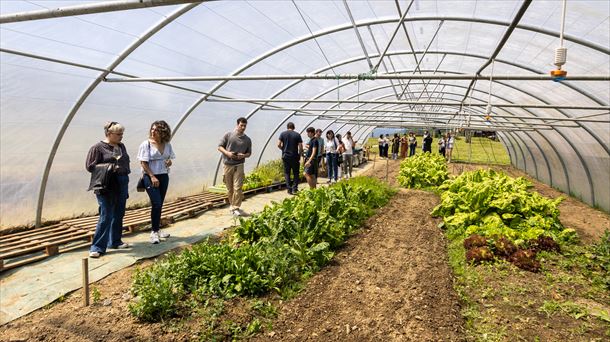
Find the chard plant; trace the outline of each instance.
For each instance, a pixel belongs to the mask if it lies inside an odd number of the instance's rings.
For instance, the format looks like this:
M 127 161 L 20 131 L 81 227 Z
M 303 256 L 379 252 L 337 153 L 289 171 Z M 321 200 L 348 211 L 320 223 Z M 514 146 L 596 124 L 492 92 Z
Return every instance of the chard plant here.
M 241 219 L 231 238 L 221 243 L 216 244 L 206 241 L 178 254 L 172 254 L 148 268 L 135 273 L 132 289 L 135 299 L 129 306 L 131 314 L 143 321 L 159 321 L 176 315 L 184 308 L 189 297 L 203 302 L 208 295 L 224 298 L 262 295 L 271 291 L 282 293 L 329 262 L 335 251 L 366 218 L 372 215 L 375 209 L 387 203 L 395 191 L 379 181 L 361 177 L 357 177 L 345 182 L 341 182 L 333 186 L 300 192 L 298 196 L 268 206 L 261 212 L 246 220 Z
M 400 185 L 407 188 L 416 188 L 414 189 L 435 187 L 441 185 L 448 177 L 447 167 L 445 159 L 440 154 L 432 153 L 421 153 L 408 158 L 401 162 L 400 169 L 397 180 Z

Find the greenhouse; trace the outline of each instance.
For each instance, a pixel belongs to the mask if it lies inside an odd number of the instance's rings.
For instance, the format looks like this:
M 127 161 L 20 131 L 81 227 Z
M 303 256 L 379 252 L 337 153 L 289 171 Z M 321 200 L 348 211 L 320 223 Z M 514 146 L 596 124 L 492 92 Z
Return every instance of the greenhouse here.
M 149 0 L 0 0 L 0 280 L 6 294 L 12 276 L 72 253 L 83 253 L 93 243 L 106 207 L 88 187 L 92 183 L 91 148 L 114 133 L 120 135 L 116 163 L 126 162 L 127 215 L 118 229 L 137 235 L 139 229 L 158 234 L 152 244 L 166 242 L 160 224 L 170 234 L 177 219 L 200 220 L 219 207 L 241 210 L 232 198 L 234 184 L 228 182 L 227 160 L 238 160 L 245 175 L 245 202 L 266 201 L 243 217 L 231 218 L 231 248 L 240 249 L 240 260 L 258 258 L 268 269 L 293 271 L 288 265 L 264 264 L 276 260 L 303 267 L 298 274 L 284 277 L 304 282 L 337 267 L 330 259 L 348 252 L 353 240 L 374 235 L 374 224 L 364 224 L 389 208 L 425 223 L 448 238 L 434 242 L 423 253 L 441 252 L 442 265 L 431 264 L 430 269 L 445 269 L 447 282 L 439 292 L 452 304 L 437 312 L 456 319 L 450 322 L 415 310 L 400 315 L 400 329 L 368 321 L 366 308 L 342 307 L 343 312 L 355 312 L 352 322 L 316 316 L 296 305 L 281 311 L 270 295 L 298 288 L 279 276 L 250 292 L 225 268 L 217 283 L 183 279 L 165 294 L 181 298 L 170 311 L 155 311 L 144 306 L 145 271 L 133 271 L 133 283 L 114 284 L 116 291 L 134 296 L 119 311 L 134 318 L 130 340 L 149 340 L 153 331 L 164 331 L 161 340 L 207 340 L 224 339 L 352 341 L 395 340 L 527 340 L 530 323 L 551 326 L 534 330 L 540 340 L 602 340 L 610 336 L 610 249 L 600 253 L 610 242 L 610 4 L 606 1 L 543 0 L 471 1 L 417 0 L 263 0 L 239 1 Z M 585 285 L 589 295 L 581 301 L 547 288 L 553 299 L 534 298 L 536 315 L 547 319 L 538 322 L 525 312 L 512 329 L 486 326 L 487 299 L 471 293 L 464 269 L 496 275 L 509 268 L 542 277 L 566 255 L 596 255 Z M 270 204 L 322 226 L 326 220 L 347 220 L 345 231 L 332 239 L 319 241 L 297 257 L 285 249 L 259 251 L 263 234 L 254 227 L 264 220 Z M 274 309 L 272 315 L 244 323 L 232 315 L 233 328 L 219 324 L 181 334 L 153 322 L 186 319 L 185 308 L 209 294 L 203 302 L 209 319 L 213 300 L 224 298 L 259 298 L 255 312 Z M 301 164 L 308 179 L 308 156 L 329 175 L 317 177 L 318 189 L 309 191 L 306 181 L 290 190 L 290 171 L 278 171 L 279 178 L 266 183 L 259 178 L 266 168 L 281 168 L 287 145 L 281 136 L 291 122 L 308 152 Z M 354 164 L 355 180 L 337 181 L 337 175 L 347 178 L 346 158 L 332 179 L 332 157 L 340 147 L 319 146 L 327 154 L 328 165 L 311 155 L 314 139 L 306 130 L 310 127 L 335 134 L 353 137 Z M 155 199 L 148 188 L 160 186 L 152 172 L 151 144 L 163 155 L 153 138 L 166 122 L 171 146 L 164 168 L 170 179 L 163 215 L 155 224 Z M 334 188 L 352 191 L 363 208 L 346 207 L 317 216 L 293 203 L 308 197 L 308 205 L 334 195 Z M 47 327 L 30 336 L 9 324 L 0 327 L 13 338 L 52 340 L 55 333 L 73 341 L 100 338 L 100 332 L 59 332 Z M 474 251 L 467 244 L 499 254 L 501 240 L 528 251 L 544 245 L 543 236 L 556 240 L 533 261 L 507 252 L 499 266 L 481 249 Z M 353 292 L 372 302 L 390 281 L 379 278 L 369 294 L 366 280 L 358 278 Z M 484 151 L 506 155 L 507 163 L 473 163 L 472 155 L 478 141 Z M 252 147 L 237 152 L 230 151 L 232 132 L 239 131 L 241 117 Z M 403 296 L 391 311 L 392 302 L 380 302 L 386 318 L 407 302 L 417 308 L 416 299 L 436 290 Z M 475 193 L 504 194 L 484 203 L 499 210 L 493 217 L 482 203 L 457 203 Z M 196 254 L 227 255 L 227 250 L 185 238 Z M 398 140 L 389 142 L 400 158 L 378 153 L 380 133 Z M 1 325 L 35 310 L 3 307 Z M 419 142 L 415 159 L 401 153 L 399 143 L 405 148 L 411 131 Z M 424 131 L 434 137 L 430 160 L 421 150 Z M 573 325 L 547 323 L 560 315 L 577 316 Z M 452 241 L 458 241 L 460 259 L 466 267 L 452 262 Z M 527 201 L 528 215 L 504 211 L 523 204 Z M 263 197 L 287 186 L 290 197 Z M 169 256 L 171 266 L 159 262 L 150 268 L 180 269 Z M 89 256 L 103 260 L 105 251 L 91 248 Z M 444 151 L 455 143 L 454 162 Z M 483 308 L 479 316 L 472 316 L 475 301 Z M 140 181 L 151 182 L 145 192 L 137 188 Z M 103 315 L 110 315 L 106 304 L 97 303 Z M 501 205 L 513 190 L 518 198 Z M 412 243 L 429 244 L 414 234 Z M 498 309 L 515 320 L 516 312 Z M 533 285 L 520 294 L 539 292 Z M 369 233 L 355 233 L 363 223 Z M 290 230 L 282 226 L 274 239 Z M 59 296 L 54 292 L 40 308 Z M 404 206 L 392 202 L 404 195 Z M 436 151 L 442 140 L 443 159 Z M 418 280 L 434 284 L 432 276 Z M 431 311 L 442 304 L 428 302 Z M 341 298 L 342 291 L 325 295 Z M 113 324 L 96 322 L 107 330 Z M 410 288 L 411 282 L 392 286 Z M 67 277 L 80 278 L 80 270 Z

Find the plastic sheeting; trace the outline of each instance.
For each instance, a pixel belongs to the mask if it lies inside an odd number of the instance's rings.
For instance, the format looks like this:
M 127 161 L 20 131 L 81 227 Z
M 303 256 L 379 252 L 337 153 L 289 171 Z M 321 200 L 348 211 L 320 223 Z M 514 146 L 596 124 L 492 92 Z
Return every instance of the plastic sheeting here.
M 256 75 L 359 74 L 368 72 L 388 45 L 403 12 L 410 8 L 376 73 L 434 73 L 471 74 L 477 71 L 496 49 L 522 2 L 514 1 L 412 1 L 218 1 L 0 24 L 0 116 L 0 197 L 1 227 L 30 224 L 34 222 L 47 161 L 50 166 L 42 204 L 42 219 L 49 220 L 95 212 L 98 204 L 85 190 L 89 178 L 82 165 L 88 148 L 103 137 L 102 125 L 107 121 L 118 121 L 126 127 L 124 141 L 133 160 L 130 186 L 133 191 L 139 170 L 135 157 L 138 144 L 145 139 L 151 121 L 162 119 L 177 129 L 172 143 L 178 157 L 172 171 L 169 197 L 191 194 L 219 180 L 217 144 L 223 132 L 233 129 L 237 116 L 250 117 L 248 132 L 254 143 L 254 155 L 245 163 L 248 169 L 279 156 L 275 143 L 288 120 L 296 123 L 298 132 L 311 125 L 344 133 L 350 129 L 362 141 L 373 128 L 398 115 L 383 109 L 413 110 L 406 105 L 314 103 L 281 103 L 211 102 L 215 99 L 307 99 L 396 100 L 399 94 L 409 100 L 461 102 L 471 81 L 431 80 L 280 80 L 143 83 L 95 83 L 102 71 L 82 67 L 87 66 L 103 70 L 120 60 L 110 77 L 143 77 Z M 500 133 L 510 155 L 512 164 L 533 176 L 606 211 L 610 210 L 610 192 L 606 183 L 610 177 L 610 128 L 608 111 L 504 108 L 493 110 L 498 115 L 536 116 L 548 118 L 576 118 L 596 114 L 600 122 L 552 122 L 558 126 L 532 126 L 533 130 L 514 130 Z M 531 4 L 497 56 L 493 66 L 495 74 L 546 74 L 551 70 L 560 28 L 561 1 L 536 1 Z M 610 75 L 608 4 L 603 1 L 568 1 L 565 27 L 568 74 Z M 494 81 L 491 102 L 608 106 L 610 91 L 607 81 Z M 73 5 L 77 1 L 0 1 L 0 13 L 7 14 Z M 486 103 L 490 82 L 478 80 L 465 103 Z M 348 114 L 381 121 L 364 125 L 338 117 L 339 123 L 329 118 L 318 119 L 310 113 L 333 115 Z M 381 112 L 295 112 L 276 108 L 375 109 Z M 18 55 L 15 51 L 83 65 L 75 66 Z M 130 204 L 147 200 L 144 195 L 131 191 Z M 353 28 L 346 4 L 358 28 L 360 39 Z M 139 44 L 132 52 L 122 55 L 132 44 Z M 456 111 L 458 107 L 444 107 L 435 110 Z M 161 28 L 148 37 L 142 38 L 157 26 Z M 65 124 L 65 133 L 59 138 L 58 133 Z M 509 119 L 497 118 L 498 126 Z M 534 121 L 510 119 L 527 124 Z M 491 73 L 490 65 L 482 73 Z

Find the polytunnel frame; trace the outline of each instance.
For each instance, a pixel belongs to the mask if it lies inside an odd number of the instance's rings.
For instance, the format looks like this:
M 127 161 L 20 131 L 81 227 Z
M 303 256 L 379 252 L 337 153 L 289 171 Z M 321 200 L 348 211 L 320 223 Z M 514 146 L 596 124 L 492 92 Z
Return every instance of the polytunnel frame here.
M 56 136 L 46 164 L 40 186 L 38 202 L 36 213 L 36 227 L 40 227 L 42 222 L 42 212 L 45 192 L 49 174 L 55 155 L 67 128 L 76 114 L 90 94 L 91 94 L 110 72 L 114 69 L 136 49 L 165 26 L 171 23 L 175 19 L 179 17 L 201 3 L 192 3 L 179 8 L 156 23 L 145 33 L 124 50 L 118 56 L 110 65 L 106 70 L 99 74 L 81 95 L 64 120 L 60 129 Z
M 544 138 L 561 161 L 564 172 L 564 175 L 569 188 L 569 179 L 565 165 L 563 160 L 560 155 L 555 148 L 554 145 L 549 142 L 546 136 L 543 135 L 535 129 L 532 129 Z M 548 160 L 546 156 L 541 148 L 535 140 L 527 133 L 526 133 L 530 139 L 534 142 L 536 146 L 543 156 L 549 172 L 549 177 L 552 185 L 552 174 Z M 530 155 L 534 164 L 534 168 L 537 179 L 538 177 L 538 167 L 536 161 L 533 157 L 533 155 L 529 149 L 528 145 L 522 141 L 526 147 Z M 374 88 L 368 89 L 364 93 L 375 91 L 387 88 L 392 87 L 392 85 L 384 85 Z M 523 158 L 525 164 L 524 168 L 527 169 L 527 165 L 525 155 L 521 147 L 522 144 L 516 144 L 520 151 Z M 295 115 L 296 111 L 289 115 L 283 120 L 282 124 L 278 125 L 275 130 L 274 135 L 284 122 L 294 115 Z M 272 137 L 269 137 L 259 157 L 258 163 L 260 163 L 261 157 L 269 143 Z M 454 86 L 458 88 L 468 88 L 460 85 L 451 84 L 443 84 Z M 497 95 L 492 95 L 495 97 L 503 100 L 508 102 L 512 102 L 504 98 Z M 323 96 L 335 89 L 331 89 L 315 97 Z M 306 126 L 310 125 L 319 118 L 313 118 Z M 392 93 L 388 95 L 384 95 L 374 99 L 393 96 Z M 335 120 L 327 125 L 325 129 L 329 127 L 337 121 Z M 358 96 L 358 94 L 346 97 L 348 99 Z M 508 149 L 510 147 L 512 148 L 513 144 L 509 145 L 507 144 L 504 146 Z M 512 154 L 508 154 L 512 156 L 514 154 L 516 159 L 516 151 L 513 150 Z M 483 91 L 474 88 L 474 91 L 483 93 Z M 450 93 L 457 96 L 461 96 L 463 94 Z M 531 113 L 535 118 L 535 114 L 528 110 L 525 110 Z M 338 129 L 340 129 L 348 124 L 346 123 Z M 511 113 L 511 112 L 504 110 L 504 112 Z M 513 137 L 511 133 L 511 135 L 512 139 L 517 139 Z M 481 113 L 480 111 L 474 110 L 476 112 Z M 482 101 L 481 99 L 476 98 L 477 100 Z M 373 116 L 372 115 L 362 115 L 365 116 Z M 356 82 L 354 81 L 350 81 L 349 83 Z M 509 131 L 505 133 L 510 134 Z M 324 115 L 323 113 L 318 116 Z M 364 124 L 363 127 L 368 125 Z M 375 125 L 371 128 L 374 129 Z M 374 108 L 380 107 L 380 105 Z M 356 124 L 352 125 L 356 127 Z M 355 107 L 356 109 L 359 107 Z M 521 140 L 520 138 L 517 140 Z
M 573 146 L 570 140 L 566 138 L 564 134 L 555 129 L 555 131 L 563 137 L 568 143 L 577 155 L 585 169 L 590 187 L 592 188 L 592 179 L 586 163 L 580 154 L 580 151 Z M 339 62 L 327 67 L 321 68 L 313 72 L 316 73 L 336 67 L 346 64 L 363 60 L 366 56 L 358 57 Z M 563 83 L 561 84 L 567 86 L 571 89 L 587 97 L 601 105 L 604 105 L 600 101 L 586 91 L 582 90 L 575 86 L 567 83 Z M 480 55 L 463 53 L 446 51 L 435 51 L 427 53 L 458 55 L 476 58 L 485 59 L 488 57 Z M 493 81 L 505 86 L 506 86 L 530 96 L 545 104 L 549 104 L 549 103 L 530 93 L 499 81 L 495 80 Z M 282 121 L 270 135 L 265 145 L 261 151 L 257 165 L 259 165 L 262 154 L 264 153 L 272 136 L 274 135 L 284 122 L 290 118 L 290 116 Z M 574 122 L 579 126 L 584 129 L 596 139 L 600 145 L 608 151 L 607 147 L 600 140 L 598 136 L 587 127 L 577 122 Z M 518 63 L 515 63 L 502 60 L 495 60 L 499 62 L 513 66 L 536 73 L 539 71 L 526 67 Z M 272 100 L 282 93 L 303 81 L 304 80 L 298 80 L 286 86 L 274 94 L 271 98 Z M 219 158 L 213 183 L 216 183 L 220 165 L 222 159 Z M 246 116 L 249 118 L 253 115 L 265 105 L 261 105 Z M 559 109 L 554 109 L 567 118 L 571 118 L 572 117 Z M 525 155 L 522 151 L 524 169 L 527 169 L 527 164 Z M 394 52 L 387 55 L 410 54 L 410 52 Z M 566 170 L 562 157 L 560 157 L 565 174 Z M 568 189 L 570 190 L 569 177 L 566 176 Z M 595 203 L 595 196 L 592 191 L 592 202 Z M 535 117 L 537 116 L 527 109 L 526 111 Z M 545 138 L 550 146 L 554 146 L 549 141 Z M 535 160 L 530 152 L 530 154 L 530 155 L 535 163 Z M 354 81 L 343 84 L 345 85 L 352 83 Z M 537 167 L 535 167 L 536 174 L 537 176 Z M 379 55 L 368 56 L 371 57 L 375 57 Z M 330 90 L 332 91 L 338 88 L 335 88 Z M 533 141 L 536 139 L 529 138 Z M 520 148 L 521 144 L 517 144 Z
M 549 145 L 555 153 L 560 161 L 562 165 L 563 170 L 568 189 L 568 191 L 571 191 L 570 182 L 565 163 L 562 157 L 557 151 L 552 143 L 548 139 L 545 135 L 541 133 L 536 129 L 531 129 L 538 133 Z M 528 145 L 520 138 L 517 139 L 510 134 L 512 139 L 521 141 L 524 144 L 515 144 L 519 149 L 521 153 L 524 166 L 524 170 L 527 170 L 527 159 L 525 158 L 525 154 L 522 149 L 522 145 L 526 145 L 525 146 L 534 164 L 534 169 L 537 179 L 538 177 L 538 169 L 536 161 L 532 153 L 529 149 Z M 528 136 L 535 144 L 540 151 L 544 158 L 546 163 L 548 164 L 548 159 L 541 148 L 538 144 L 536 140 L 532 138 L 530 134 L 525 132 Z M 579 155 L 579 159 L 584 168 L 587 170 L 587 176 L 589 183 L 590 188 L 593 189 L 592 183 L 592 179 L 587 169 L 583 159 Z M 387 88 L 393 85 L 387 85 L 374 88 L 372 88 L 363 93 L 371 91 L 375 91 L 382 88 Z M 571 142 L 562 135 L 562 136 L 568 143 L 572 148 L 578 156 L 580 152 L 571 144 Z M 334 91 L 337 88 L 335 87 L 317 96 L 316 98 L 325 95 L 330 92 Z M 458 88 L 467 88 L 467 87 L 459 85 L 447 83 L 443 85 L 449 85 Z M 282 124 L 296 113 L 298 111 L 294 111 L 293 113 L 289 115 L 283 120 Z M 508 153 L 512 156 L 513 154 L 515 161 L 519 160 L 516 155 L 516 151 L 513 150 L 512 154 Z M 522 108 L 524 110 L 532 114 L 532 118 L 536 118 L 536 114 L 535 114 L 529 110 Z M 512 102 L 504 98 L 497 95 L 491 95 L 504 100 L 508 102 Z M 307 125 L 311 124 L 317 120 L 317 118 L 313 118 Z M 552 173 L 549 172 L 550 183 L 552 183 Z M 274 130 L 274 135 L 281 126 L 281 124 Z M 265 150 L 271 138 L 270 136 L 264 148 Z M 502 110 L 505 112 L 513 114 L 511 111 Z M 485 93 L 481 90 L 475 89 L 475 91 Z M 510 87 L 518 91 L 520 90 L 509 85 Z M 326 126 L 326 128 L 333 124 L 332 122 Z M 348 98 L 353 98 L 358 95 L 354 95 Z M 517 119 L 523 122 L 523 119 Z M 349 83 L 356 82 L 354 81 L 350 81 Z M 510 132 L 503 131 L 507 134 Z M 507 145 L 505 145 L 508 149 L 509 145 Z M 259 155 L 259 163 L 261 158 Z M 391 94 L 386 96 L 392 96 Z M 530 94 L 526 94 L 535 97 Z M 550 130 L 556 130 L 551 128 Z M 264 153 L 264 149 L 261 153 Z M 324 114 L 320 114 L 320 116 Z
M 280 51 L 292 46 L 317 37 L 333 33 L 347 29 L 354 28 L 353 26 L 340 26 L 322 31 L 311 35 L 296 39 L 266 53 L 250 61 L 236 71 L 231 75 L 237 75 L 251 66 Z M 216 92 L 221 87 L 229 81 L 227 80 L 222 81 L 210 91 L 210 94 L 203 97 L 191 106 L 180 120 L 175 129 L 175 132 L 184 121 L 198 105 Z M 469 21 L 489 23 L 508 26 L 511 27 L 511 24 L 497 21 L 459 18 L 465 21 Z M 366 26 L 382 24 L 387 22 L 387 20 L 375 20 L 368 23 L 357 24 L 356 26 Z M 597 46 L 589 42 L 582 43 L 580 39 L 569 37 L 563 37 L 567 40 L 574 40 L 578 44 L 588 46 L 588 45 Z M 531 28 L 535 32 L 558 36 L 560 35 L 543 29 Z M 216 183 L 222 157 L 219 157 L 213 182 Z M 590 95 L 574 86 L 569 86 L 574 90 L 592 99 Z M 259 105 L 259 107 L 245 117 L 249 118 L 255 113 L 264 105 Z M 418 18 L 410 18 L 404 22 L 414 20 L 412 19 L 423 20 L 430 17 L 420 17 Z M 528 70 L 532 70 L 519 64 L 511 63 L 507 63 Z M 338 64 L 333 64 L 327 68 L 321 70 L 333 69 Z M 579 158 L 584 165 L 583 160 L 578 151 L 573 148 L 579 156 Z M 373 57 L 367 54 L 363 57 L 356 60 Z M 522 28 L 527 25 L 514 25 L 518 28 Z M 592 134 L 585 126 L 577 124 Z M 301 80 L 297 80 L 292 84 L 297 85 Z M 490 63 L 490 58 L 486 56 L 482 58 L 486 58 Z M 274 98 L 279 94 L 277 93 L 270 98 Z M 560 111 L 564 115 L 569 118 L 570 116 Z M 390 20 L 390 22 L 396 22 L 400 20 Z M 446 20 L 437 18 L 431 20 Z M 595 49 L 603 49 L 603 47 L 598 47 Z M 600 101 L 594 100 L 601 105 Z M 286 90 L 291 87 L 285 87 Z M 595 136 L 596 140 L 600 140 Z M 532 95 L 526 92 L 527 95 Z M 586 170 L 588 174 L 590 171 Z
M 47 181 L 56 152 L 67 128 L 73 118 L 89 95 L 105 77 L 136 49 L 157 32 L 200 3 L 186 5 L 176 10 L 156 24 L 121 53 L 113 62 L 110 67 L 94 80 L 84 92 L 66 117 L 56 137 L 45 166 L 41 183 L 36 213 L 36 226 L 40 226 Z M 259 61 L 287 48 L 320 36 L 348 29 L 352 29 L 363 26 L 368 27 L 372 25 L 400 22 L 400 18 L 396 19 L 379 19 L 366 21 L 353 25 L 340 25 L 312 34 L 303 36 L 270 51 L 252 60 L 236 70 L 233 75 L 240 73 Z M 510 23 L 490 19 L 455 17 L 437 17 L 424 16 L 420 17 L 405 18 L 401 24 L 412 21 L 463 21 L 471 23 L 483 23 L 510 27 Z M 193 104 L 183 115 L 175 127 L 174 134 L 184 121 L 197 106 L 229 81 L 222 81 L 207 94 Z M 609 50 L 596 44 L 564 34 L 564 39 L 595 50 L 609 54 Z M 544 29 L 527 25 L 517 24 L 515 28 L 526 30 L 557 37 L 559 33 Z
M 519 138 L 512 137 L 512 133 L 511 135 L 512 139 L 520 140 L 523 144 L 516 144 L 519 149 L 521 153 L 524 165 L 524 169 L 527 170 L 527 159 L 525 158 L 525 154 L 522 149 L 522 145 L 525 145 L 528 150 L 528 154 L 532 157 L 531 159 L 534 164 L 534 169 L 537 179 L 538 177 L 538 168 L 536 164 L 536 159 L 535 159 L 527 144 Z M 537 132 L 551 147 L 560 160 L 562 167 L 564 171 L 564 175 L 567 183 L 568 191 L 571 191 L 570 183 L 565 164 L 562 157 L 557 151 L 552 143 L 548 139 L 543 133 Z M 587 166 L 583 159 L 580 155 L 580 151 L 575 148 L 571 143 L 562 133 L 558 132 L 568 143 L 579 157 L 579 159 L 587 172 L 587 176 L 589 183 L 590 188 L 593 189 L 592 181 L 591 177 L 586 166 Z M 272 134 L 268 139 L 259 157 L 259 162 L 260 164 L 260 159 L 266 148 L 270 140 L 272 135 L 275 134 L 281 125 L 293 115 L 297 112 L 294 112 L 284 119 L 282 123 L 278 125 Z M 536 146 L 541 152 L 546 163 L 548 169 L 548 160 L 544 154 L 543 151 L 538 144 L 535 139 L 533 139 L 529 133 L 526 133 L 530 139 L 534 142 Z M 316 98 L 324 95 L 334 90 L 338 87 L 334 87 L 329 90 L 315 97 Z M 524 92 L 519 89 L 514 87 L 515 86 L 508 85 L 501 83 L 503 85 L 522 92 Z M 466 87 L 454 84 L 444 84 L 460 88 L 466 88 Z M 546 102 L 529 93 L 525 92 L 526 94 L 531 96 L 535 98 L 544 103 Z M 524 110 L 532 114 L 532 118 L 535 118 L 537 115 L 530 111 L 526 109 L 522 108 Z M 549 172 L 549 178 L 552 185 L 552 173 Z M 518 160 L 516 155 L 516 151 L 513 151 L 515 161 Z M 316 119 L 312 119 L 308 125 L 316 121 Z M 350 81 L 343 85 L 344 86 L 355 81 Z M 594 202 L 594 194 L 592 194 L 592 199 Z M 503 110 L 504 111 L 512 114 L 512 112 Z M 501 98 L 495 94 L 494 97 Z M 388 85 L 385 87 L 390 87 L 393 85 Z M 507 102 L 512 102 L 503 98 Z M 474 89 L 477 91 L 482 92 L 482 91 Z M 355 95 L 350 98 L 356 97 Z M 524 120 L 519 120 L 522 122 Z M 331 126 L 329 124 L 327 127 Z

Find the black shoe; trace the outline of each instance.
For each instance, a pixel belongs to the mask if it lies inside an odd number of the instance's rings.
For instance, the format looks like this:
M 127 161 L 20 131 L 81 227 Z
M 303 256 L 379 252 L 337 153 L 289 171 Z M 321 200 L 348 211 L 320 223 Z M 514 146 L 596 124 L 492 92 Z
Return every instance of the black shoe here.
M 289 195 L 293 195 L 293 194 L 292 190 L 288 189 L 290 190 L 287 190 L 287 192 Z

